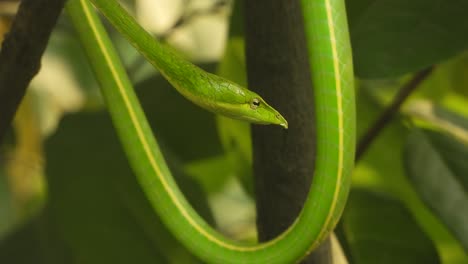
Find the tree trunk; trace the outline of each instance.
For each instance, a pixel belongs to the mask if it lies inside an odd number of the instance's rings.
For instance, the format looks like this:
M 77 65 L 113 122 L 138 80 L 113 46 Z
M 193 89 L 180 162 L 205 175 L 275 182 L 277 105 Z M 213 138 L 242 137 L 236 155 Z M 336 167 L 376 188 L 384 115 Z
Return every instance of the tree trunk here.
M 315 129 L 313 95 L 300 2 L 296 0 L 257 0 L 253 1 L 244 1 L 246 48 L 246 56 L 249 88 L 259 93 L 265 100 L 282 113 L 289 123 L 289 130 L 276 126 L 253 126 L 252 130 L 254 157 L 255 186 L 257 205 L 257 225 L 260 241 L 266 241 L 274 238 L 290 226 L 301 210 L 306 196 L 309 190 L 314 169 L 315 141 Z M 302 263 L 330 263 L 331 257 L 328 243 L 324 243 L 322 247 Z

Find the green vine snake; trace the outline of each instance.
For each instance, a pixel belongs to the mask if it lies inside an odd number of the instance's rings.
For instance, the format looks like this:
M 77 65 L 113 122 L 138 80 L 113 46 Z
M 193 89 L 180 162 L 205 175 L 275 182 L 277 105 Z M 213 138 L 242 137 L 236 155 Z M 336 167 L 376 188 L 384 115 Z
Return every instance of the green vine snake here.
M 175 183 L 149 126 L 128 78 L 98 17 L 88 0 L 69 0 L 67 10 L 84 46 L 98 80 L 113 121 L 131 165 L 148 199 L 167 227 L 183 244 L 204 261 L 211 263 L 296 263 L 318 246 L 334 228 L 344 207 L 349 189 L 351 171 L 353 167 L 355 139 L 355 114 L 352 61 L 344 0 L 301 0 L 313 80 L 317 126 L 317 143 L 316 166 L 312 185 L 302 211 L 292 225 L 278 237 L 270 241 L 253 245 L 248 245 L 225 238 L 206 223 L 189 204 Z M 210 111 L 254 123 L 280 125 L 287 129 L 288 125 L 284 118 L 258 95 L 232 82 L 206 72 L 186 61 L 158 42 L 149 34 L 114 0 L 92 0 L 94 5 L 169 81 L 181 94 L 196 104 Z

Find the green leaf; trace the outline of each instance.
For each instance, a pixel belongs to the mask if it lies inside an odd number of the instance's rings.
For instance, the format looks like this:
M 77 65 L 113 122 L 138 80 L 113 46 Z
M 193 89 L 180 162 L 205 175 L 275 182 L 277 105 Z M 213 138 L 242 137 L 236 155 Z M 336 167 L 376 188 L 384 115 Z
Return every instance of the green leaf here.
M 468 147 L 445 135 L 427 131 L 414 129 L 408 138 L 404 153 L 405 166 L 407 173 L 415 188 L 418 192 L 421 198 L 446 225 L 455 237 L 459 240 L 466 250 L 468 250 L 468 213 L 468 193 L 466 188 L 463 184 L 468 176 L 466 168 L 466 159 L 468 151 Z M 460 179 L 466 179 L 461 182 Z
M 415 121 L 422 126 L 443 131 L 455 137 L 466 144 L 468 144 L 468 120 L 466 117 L 451 111 L 442 106 L 435 104 L 430 101 L 422 100 L 414 101 L 405 108 L 404 112 Z
M 186 162 L 218 155 L 222 152 L 222 147 L 216 132 L 216 126 L 215 119 L 213 114 L 195 105 L 180 95 L 161 75 L 148 79 L 140 83 L 135 87 L 146 114 L 151 121 L 151 126 L 159 138 L 163 138 L 165 143 L 182 162 Z M 214 67 L 208 67 L 212 70 Z M 206 64 L 204 68 L 207 68 Z
M 408 132 L 406 126 L 402 125 L 404 120 L 395 117 L 387 126 L 372 144 L 361 160 L 357 162 L 353 175 L 353 187 L 371 188 L 376 191 L 383 191 L 401 199 L 424 230 L 429 235 L 436 245 L 442 259 L 443 263 L 453 263 L 462 264 L 467 263 L 468 257 L 458 242 L 450 233 L 442 223 L 430 211 L 419 198 L 417 193 L 406 176 L 403 165 L 402 153 L 404 142 Z M 382 109 L 381 103 L 376 101 L 373 96 L 369 94 L 368 89 L 362 88 L 358 90 L 357 99 L 357 134 L 359 139 L 373 123 Z
M 97 82 L 91 70 L 82 47 L 79 42 L 76 33 L 60 26 L 51 36 L 46 52 L 46 55 L 64 62 L 74 75 L 73 82 L 77 82 L 84 93 L 88 98 L 87 99 L 92 100 L 91 104 L 96 104 L 100 97 Z M 63 76 L 51 76 L 59 81 L 64 81 L 58 78 L 67 78 L 67 75 Z M 62 16 L 62 21 L 68 22 Z
M 344 240 L 347 251 L 352 263 L 361 264 L 373 264 L 377 263 L 382 264 L 388 263 L 411 264 L 417 263 L 434 264 L 440 263 L 439 257 L 433 243 L 430 239 L 423 231 L 402 203 L 385 195 L 380 194 L 358 189 L 353 189 L 350 194 L 349 200 L 344 212 L 339 230 L 342 242 Z
M 7 233 L 11 231 L 15 226 L 17 219 L 12 202 L 12 197 L 9 188 L 7 179 L 7 175 L 5 171 L 4 161 L 3 163 L 0 156 L 0 242 L 5 237 Z
M 468 148 L 465 144 L 453 138 L 443 134 L 428 130 L 424 132 L 429 136 L 430 141 L 440 154 L 441 157 L 446 164 L 451 170 L 455 172 L 454 175 L 467 193 L 468 193 Z
M 231 13 L 229 27 L 229 37 L 243 37 L 244 35 L 244 2 L 242 1 L 234 1 L 234 2 Z
M 47 221 L 47 214 L 44 210 L 42 214 L 27 220 L 29 221 L 10 234 L 5 238 L 0 239 L 0 263 L 31 264 L 29 263 L 40 264 L 53 264 L 76 263 L 67 245 L 61 239 L 58 235 L 55 224 L 51 221 Z
M 468 89 L 465 88 L 468 86 L 468 78 L 467 74 L 468 70 L 468 53 L 464 52 L 461 56 L 458 56 L 456 60 L 453 60 L 449 62 L 449 67 L 450 65 L 452 71 L 451 80 L 454 89 L 459 95 L 463 96 L 468 99 Z
M 380 0 L 356 0 L 347 2 L 348 13 L 356 74 L 361 78 L 384 78 L 397 76 L 416 71 L 450 58 L 468 47 L 468 17 L 465 13 L 468 8 L 468 2 L 464 0 Z
M 240 181 L 247 192 L 253 197 L 254 190 L 253 183 L 252 160 L 252 146 L 250 128 L 250 124 L 218 115 L 217 122 L 218 133 L 223 147 L 230 162 L 232 170 Z M 247 86 L 247 81 L 245 67 L 244 42 L 242 38 L 234 37 L 228 41 L 224 58 L 220 63 L 218 71 L 219 75 L 234 81 L 242 85 Z
M 47 173 L 49 185 L 49 199 L 50 221 L 54 222 L 60 235 L 67 244 L 78 261 L 84 263 L 199 263 L 196 259 L 176 240 L 162 224 L 144 195 L 125 157 L 107 114 L 101 113 L 87 113 L 68 117 L 62 121 L 59 131 L 47 143 Z M 177 181 L 191 203 L 208 221 L 212 222 L 207 203 L 198 185 L 194 181 L 180 173 L 171 166 Z M 175 157 L 167 156 L 168 161 L 173 161 Z
M 434 114 L 439 118 L 447 121 L 459 127 L 465 131 L 468 132 L 468 120 L 466 117 L 441 107 L 434 107 Z
M 228 159 L 231 171 L 241 183 L 246 192 L 252 197 L 254 193 L 252 163 L 252 146 L 250 134 L 250 125 L 244 122 L 227 118 L 222 116 L 217 116 L 218 131 L 226 154 L 225 154 Z
M 220 155 L 212 157 L 193 161 L 185 164 L 185 171 L 191 176 L 199 182 L 202 187 L 207 194 L 212 194 L 220 191 L 225 184 L 227 180 L 232 173 L 231 164 L 226 155 Z

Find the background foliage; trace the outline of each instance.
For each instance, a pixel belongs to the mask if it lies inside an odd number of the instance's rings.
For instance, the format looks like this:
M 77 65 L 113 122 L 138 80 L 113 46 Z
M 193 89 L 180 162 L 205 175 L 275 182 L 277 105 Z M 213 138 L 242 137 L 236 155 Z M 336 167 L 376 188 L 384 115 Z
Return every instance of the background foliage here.
M 468 56 L 468 18 L 463 12 L 468 9 L 468 2 L 463 0 L 354 0 L 347 3 L 356 74 L 357 94 L 358 139 L 364 135 L 402 87 L 413 75 L 430 66 L 435 68 L 382 131 L 356 166 L 350 199 L 336 233 L 349 263 L 468 263 Z M 43 70 L 31 85 L 30 91 L 18 112 L 10 137 L 3 145 L 0 172 L 0 263 L 194 263 L 200 262 L 182 247 L 161 224 L 150 208 L 128 166 L 100 97 L 96 84 L 66 16 L 64 14 L 55 31 L 43 61 Z M 194 106 L 177 94 L 113 29 L 109 28 L 131 76 L 146 112 L 182 189 L 203 217 L 226 234 L 238 239 L 251 240 L 255 238 L 249 125 L 212 115 Z M 242 35 L 225 36 L 230 5 L 217 5 L 212 1 L 167 1 L 152 2 L 156 8 L 173 5 L 168 9 L 154 9 L 157 18 L 145 20 L 143 10 L 151 10 L 145 1 L 125 1 L 129 8 L 137 13 L 145 26 L 205 68 L 245 84 L 245 67 Z M 233 19 L 231 27 L 236 28 L 239 22 Z

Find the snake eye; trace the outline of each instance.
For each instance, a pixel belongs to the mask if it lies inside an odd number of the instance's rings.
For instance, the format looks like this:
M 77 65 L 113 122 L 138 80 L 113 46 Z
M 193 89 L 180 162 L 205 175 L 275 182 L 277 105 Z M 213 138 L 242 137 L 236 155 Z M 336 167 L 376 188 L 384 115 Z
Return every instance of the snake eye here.
M 259 99 L 255 98 L 254 98 L 251 103 L 250 105 L 251 109 L 255 110 L 256 109 L 260 106 L 260 103 Z

